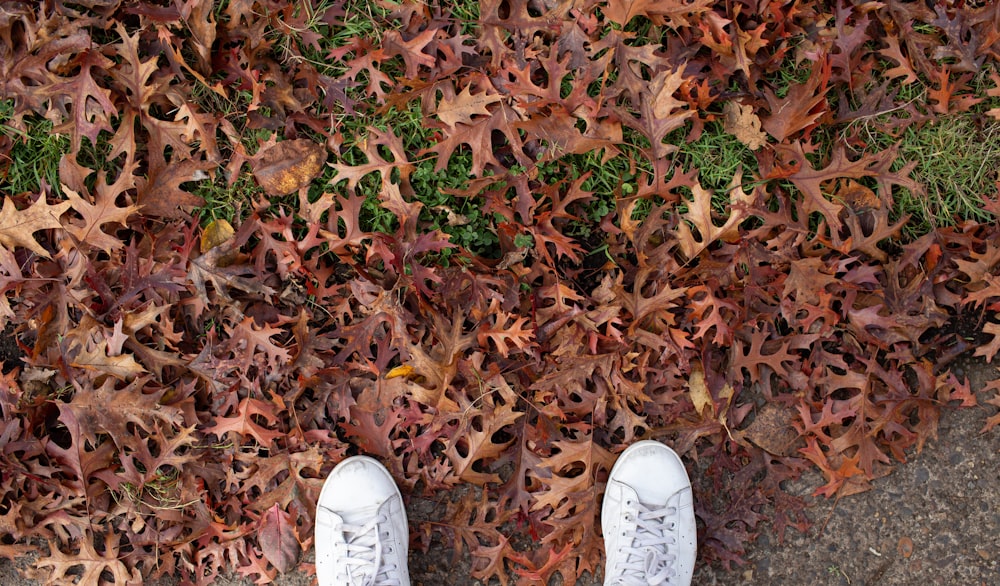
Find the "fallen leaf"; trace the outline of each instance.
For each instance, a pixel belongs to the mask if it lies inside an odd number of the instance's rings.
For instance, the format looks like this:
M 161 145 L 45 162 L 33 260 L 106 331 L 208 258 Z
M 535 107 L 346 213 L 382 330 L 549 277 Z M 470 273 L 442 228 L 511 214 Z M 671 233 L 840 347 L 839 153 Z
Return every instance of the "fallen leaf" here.
M 881 209 L 882 203 L 873 190 L 852 179 L 845 179 L 840 181 L 840 187 L 837 191 L 835 197 L 849 206 L 856 211 L 862 211 L 868 209 Z
M 49 205 L 43 196 L 39 198 L 27 208 L 19 211 L 16 207 L 11 198 L 4 198 L 3 206 L 0 210 L 0 244 L 12 252 L 17 245 L 26 248 L 37 254 L 47 258 L 50 254 L 35 240 L 34 233 L 40 230 L 63 227 L 58 218 L 73 205 L 69 202 L 64 202 L 54 205 Z
M 767 135 L 761 129 L 761 123 L 752 106 L 741 104 L 735 101 L 727 101 L 723 108 L 724 116 L 724 130 L 733 135 L 741 142 L 752 150 L 756 150 L 767 143 Z
M 236 233 L 231 224 L 226 219 L 216 219 L 203 229 L 201 240 L 201 251 L 204 253 L 226 242 Z
M 322 171 L 326 158 L 326 150 L 324 146 L 307 139 L 298 139 L 279 142 L 260 153 L 252 160 L 255 178 L 269 196 L 280 196 L 290 194 L 310 184 Z
M 395 367 L 385 374 L 385 379 L 391 379 L 401 377 L 410 377 L 414 372 L 414 368 L 409 365 L 402 365 Z
M 734 432 L 735 436 L 745 438 L 774 456 L 788 456 L 795 452 L 794 445 L 800 436 L 790 424 L 794 413 L 777 403 L 767 403 L 757 411 L 754 420 L 746 429 Z
M 122 380 L 129 380 L 140 374 L 144 373 L 145 369 L 135 361 L 132 355 L 109 356 L 107 352 L 107 340 L 103 340 L 91 348 L 83 348 L 79 353 L 70 363 L 74 367 L 95 371 L 99 373 L 108 374 Z
M 714 418 L 715 414 L 715 409 L 713 400 L 706 384 L 704 369 L 698 364 L 694 364 L 688 379 L 688 385 L 689 397 L 695 407 L 695 411 L 703 417 L 709 417 Z M 709 413 L 706 413 L 706 409 L 710 409 Z
M 276 503 L 267 512 L 263 518 L 258 536 L 258 540 L 264 557 L 281 573 L 285 573 L 293 569 L 297 563 L 301 550 L 295 531 L 294 519 Z
M 471 86 L 466 86 L 461 92 L 452 98 L 444 97 L 439 104 L 436 113 L 440 120 L 454 130 L 457 123 L 471 124 L 474 117 L 478 115 L 485 116 L 491 116 L 488 106 L 501 100 L 502 96 L 485 91 L 475 94 L 471 94 Z

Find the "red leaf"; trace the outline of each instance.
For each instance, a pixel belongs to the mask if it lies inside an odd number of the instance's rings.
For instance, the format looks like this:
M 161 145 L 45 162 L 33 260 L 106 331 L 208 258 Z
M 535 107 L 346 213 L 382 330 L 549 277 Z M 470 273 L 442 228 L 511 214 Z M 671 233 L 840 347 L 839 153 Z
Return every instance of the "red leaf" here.
M 262 519 L 258 536 L 258 542 L 265 558 L 281 573 L 285 573 L 291 570 L 297 565 L 301 549 L 295 528 L 294 519 L 276 503 L 269 509 Z

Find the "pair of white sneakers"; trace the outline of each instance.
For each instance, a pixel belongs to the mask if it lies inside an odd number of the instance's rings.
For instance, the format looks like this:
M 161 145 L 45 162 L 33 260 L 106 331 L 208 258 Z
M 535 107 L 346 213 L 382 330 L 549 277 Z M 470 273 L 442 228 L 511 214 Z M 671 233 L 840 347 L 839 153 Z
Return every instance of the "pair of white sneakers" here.
M 648 440 L 633 444 L 621 454 L 611 471 L 602 509 L 602 524 L 607 556 L 605 586 L 687 585 L 691 582 L 696 554 L 696 530 L 691 485 L 684 466 L 675 452 L 661 443 Z M 401 495 L 389 472 L 377 460 L 364 456 L 353 456 L 337 465 L 326 481 L 318 501 L 315 535 L 317 576 L 320 586 L 410 586 L 407 564 L 409 532 Z

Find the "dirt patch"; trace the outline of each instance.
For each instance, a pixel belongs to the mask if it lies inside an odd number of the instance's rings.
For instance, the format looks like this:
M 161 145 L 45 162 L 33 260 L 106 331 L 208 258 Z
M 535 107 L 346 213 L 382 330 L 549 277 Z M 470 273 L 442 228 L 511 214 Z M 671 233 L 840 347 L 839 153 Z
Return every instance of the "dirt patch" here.
M 0 362 L 2 362 L 2 369 L 5 374 L 14 368 L 22 365 L 21 357 L 22 353 L 16 342 L 12 327 L 8 326 L 0 335 Z

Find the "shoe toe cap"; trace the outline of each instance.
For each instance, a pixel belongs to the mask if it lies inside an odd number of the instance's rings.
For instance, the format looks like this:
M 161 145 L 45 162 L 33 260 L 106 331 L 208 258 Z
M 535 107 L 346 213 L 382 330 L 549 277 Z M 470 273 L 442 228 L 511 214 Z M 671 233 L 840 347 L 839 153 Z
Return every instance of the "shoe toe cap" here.
M 355 456 L 342 461 L 330 475 L 325 484 L 318 503 L 320 506 L 339 513 L 377 508 L 391 498 L 398 494 L 398 490 L 390 474 L 378 461 L 366 456 Z
M 634 490 L 640 501 L 648 505 L 664 506 L 673 495 L 690 488 L 690 482 L 682 462 L 675 452 L 663 444 L 653 441 L 644 441 L 633 445 L 622 454 L 613 470 L 611 480 L 624 484 Z

